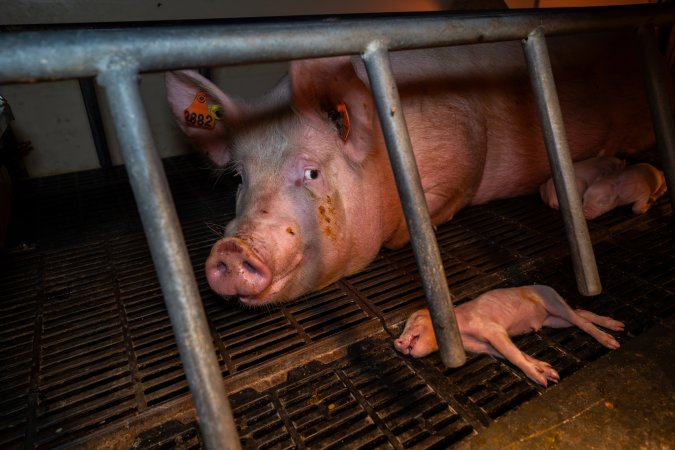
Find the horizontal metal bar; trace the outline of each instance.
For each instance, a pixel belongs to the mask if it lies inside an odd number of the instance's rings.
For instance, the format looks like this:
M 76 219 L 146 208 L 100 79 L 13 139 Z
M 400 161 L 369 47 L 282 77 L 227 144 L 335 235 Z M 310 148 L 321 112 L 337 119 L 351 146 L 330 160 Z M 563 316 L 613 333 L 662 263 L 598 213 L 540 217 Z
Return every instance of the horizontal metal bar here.
M 572 159 L 570 154 L 560 107 L 543 30 L 537 27 L 523 42 L 523 46 L 536 102 L 554 183 L 570 248 L 573 265 L 579 292 L 588 296 L 600 294 L 602 289 L 587 224 L 582 212 L 582 203 L 576 185 Z
M 140 72 L 208 66 L 217 66 L 257 62 L 266 62 L 344 54 L 360 54 L 371 41 L 377 40 L 390 50 L 521 39 L 536 27 L 542 27 L 548 35 L 581 32 L 597 29 L 636 27 L 646 24 L 658 25 L 675 22 L 675 9 L 670 5 L 642 5 L 630 7 L 596 9 L 591 13 L 585 8 L 558 10 L 533 10 L 480 13 L 451 13 L 421 14 L 411 21 L 409 17 L 342 17 L 334 19 L 316 19 L 225 24 L 219 25 L 153 26 L 145 28 L 117 29 L 9 32 L 0 34 L 0 83 L 92 77 L 122 57 L 135 61 Z
M 391 69 L 387 49 L 376 43 L 372 43 L 362 56 L 365 63 L 372 91 L 374 97 L 408 228 L 412 246 L 420 272 L 422 284 L 429 307 L 442 361 L 448 367 L 458 367 L 464 364 L 466 359 L 441 258 L 430 217 L 398 93 L 397 87 Z
M 197 414 L 201 432 L 207 448 L 241 448 L 230 405 L 225 392 L 221 374 L 191 264 L 161 161 L 155 148 L 146 114 L 140 98 L 138 76 L 133 67 L 122 64 L 119 69 L 102 73 L 98 78 L 99 84 L 104 88 L 129 177 L 169 314 Z
M 659 153 L 666 180 L 671 206 L 675 211 L 675 131 L 673 121 L 673 112 L 671 104 L 672 100 L 669 94 L 668 83 L 666 76 L 668 72 L 663 58 L 658 49 L 653 27 L 642 27 L 639 31 L 643 68 L 647 94 Z

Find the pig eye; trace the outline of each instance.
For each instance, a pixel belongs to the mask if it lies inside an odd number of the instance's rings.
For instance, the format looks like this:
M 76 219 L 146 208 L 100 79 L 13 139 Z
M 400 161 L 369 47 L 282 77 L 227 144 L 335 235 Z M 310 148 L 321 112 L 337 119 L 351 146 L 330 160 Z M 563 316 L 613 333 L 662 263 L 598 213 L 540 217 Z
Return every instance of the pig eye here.
M 319 174 L 319 170 L 317 169 L 305 169 L 304 174 L 304 179 L 307 180 L 315 180 L 318 178 Z

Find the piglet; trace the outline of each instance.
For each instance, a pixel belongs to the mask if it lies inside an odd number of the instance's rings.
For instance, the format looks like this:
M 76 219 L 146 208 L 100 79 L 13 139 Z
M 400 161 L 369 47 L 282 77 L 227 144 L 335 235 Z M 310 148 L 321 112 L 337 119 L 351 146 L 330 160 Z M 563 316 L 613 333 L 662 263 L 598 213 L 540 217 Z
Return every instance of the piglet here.
M 581 198 L 587 188 L 598 178 L 619 171 L 625 167 L 625 161 L 614 157 L 597 156 L 574 163 L 574 171 L 577 190 Z M 559 209 L 559 203 L 552 177 L 540 186 L 539 192 L 542 199 L 548 206 L 554 209 Z
M 586 219 L 594 219 L 618 206 L 633 204 L 632 209 L 635 214 L 645 213 L 657 199 L 667 191 L 663 172 L 646 163 L 640 163 L 628 167 L 621 171 L 601 177 L 594 181 L 585 192 L 583 196 L 583 212 Z
M 575 325 L 592 336 L 603 345 L 611 349 L 619 348 L 619 344 L 614 337 L 596 327 L 594 323 L 617 332 L 623 330 L 625 326 L 622 322 L 584 310 L 572 310 L 553 288 L 542 285 L 491 290 L 473 300 L 455 307 L 455 311 L 464 349 L 474 353 L 487 353 L 501 358 L 505 358 L 518 367 L 530 378 L 545 387 L 548 381 L 558 382 L 560 378 L 557 372 L 547 363 L 536 359 L 520 351 L 509 337 L 538 331 L 544 326 L 559 328 Z M 394 343 L 396 349 L 401 353 L 418 358 L 439 350 L 428 310 L 424 309 L 413 313 L 407 321 L 403 333 Z

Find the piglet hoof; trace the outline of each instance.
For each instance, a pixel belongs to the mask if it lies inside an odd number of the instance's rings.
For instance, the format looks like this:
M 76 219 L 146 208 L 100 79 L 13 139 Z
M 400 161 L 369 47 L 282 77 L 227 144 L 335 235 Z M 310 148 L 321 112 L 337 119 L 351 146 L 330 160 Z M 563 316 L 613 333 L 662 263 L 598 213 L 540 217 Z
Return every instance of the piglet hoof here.
M 603 324 L 601 325 L 607 328 L 616 331 L 622 331 L 625 329 L 625 325 L 623 322 L 619 321 L 610 318 L 606 318 L 609 319 Z
M 606 347 L 610 349 L 615 350 L 619 348 L 620 346 L 619 342 L 613 337 L 611 335 L 607 334 L 604 338 L 600 340 L 600 343 Z
M 558 383 L 560 379 L 558 372 L 548 363 L 535 359 L 525 354 L 524 355 L 529 365 L 523 369 L 526 375 L 531 379 L 542 386 L 547 387 L 549 382 Z
M 599 316 L 603 319 L 603 321 L 600 325 L 608 329 L 616 331 L 624 331 L 626 325 L 622 322 L 605 316 Z
M 418 358 L 424 357 L 437 350 L 438 348 L 430 316 L 428 310 L 420 310 L 412 314 L 407 321 L 403 332 L 394 342 L 394 346 L 400 353 Z

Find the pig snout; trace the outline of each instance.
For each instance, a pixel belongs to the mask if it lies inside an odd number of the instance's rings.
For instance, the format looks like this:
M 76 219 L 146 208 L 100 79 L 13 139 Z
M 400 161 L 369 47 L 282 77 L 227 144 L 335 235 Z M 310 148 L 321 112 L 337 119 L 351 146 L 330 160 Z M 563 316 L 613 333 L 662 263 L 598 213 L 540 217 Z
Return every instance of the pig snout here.
M 206 274 L 209 285 L 217 293 L 222 296 L 238 296 L 243 297 L 254 296 L 264 291 L 270 284 L 272 280 L 272 274 L 270 269 L 260 257 L 241 239 L 234 237 L 228 237 L 216 242 L 206 262 Z

